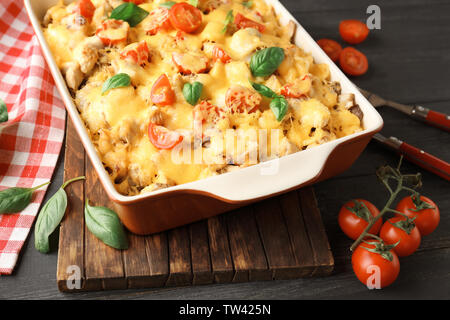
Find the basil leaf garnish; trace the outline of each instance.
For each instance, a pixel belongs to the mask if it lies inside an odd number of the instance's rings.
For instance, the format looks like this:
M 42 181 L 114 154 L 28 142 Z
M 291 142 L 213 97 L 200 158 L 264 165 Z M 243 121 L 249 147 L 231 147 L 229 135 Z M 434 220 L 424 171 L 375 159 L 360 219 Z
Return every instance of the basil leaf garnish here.
M 196 104 L 200 97 L 202 92 L 203 84 L 199 82 L 198 82 L 191 83 L 186 83 L 183 88 L 183 94 L 185 99 L 189 104 L 194 105 Z
M 126 235 L 122 225 L 116 213 L 110 209 L 105 207 L 93 207 L 89 205 L 89 201 L 87 198 L 85 208 L 85 219 L 86 225 L 90 232 L 96 236 L 99 240 L 112 247 L 118 249 L 128 249 L 128 243 Z
M 250 68 L 252 73 L 255 77 L 263 77 L 268 76 L 275 72 L 285 57 L 283 49 L 278 47 L 270 47 L 261 50 L 255 53 L 251 58 L 250 64 Z
M 174 5 L 177 3 L 173 1 L 169 1 L 159 4 L 159 7 L 163 7 L 169 9 Z
M 41 209 L 38 216 L 35 227 L 35 248 L 42 253 L 47 253 L 50 251 L 49 242 L 49 236 L 55 231 L 64 216 L 67 206 L 67 195 L 64 189 L 67 185 L 75 181 L 86 179 L 82 176 L 66 181 L 60 188 L 44 205 Z
M 222 30 L 222 33 L 226 33 L 227 29 L 229 24 L 233 22 L 234 19 L 233 10 L 229 10 L 227 14 L 224 22 L 224 26 Z
M 251 0 L 247 1 L 242 2 L 242 5 L 248 8 L 251 8 L 253 4 L 253 1 Z
M 199 6 L 198 5 L 198 0 L 189 0 L 188 3 L 195 7 Z
M 264 85 L 260 84 L 250 81 L 250 82 L 252 86 L 257 92 L 266 97 L 271 98 L 276 98 L 280 96 L 278 95 L 268 87 Z
M 128 22 L 131 27 L 134 27 L 142 21 L 150 13 L 145 10 L 139 7 L 135 4 L 131 2 L 127 2 L 122 4 L 117 7 L 111 12 L 110 19 L 122 20 Z
M 102 92 L 101 90 L 102 95 L 106 92 L 111 89 L 122 87 L 126 87 L 130 85 L 131 83 L 131 79 L 129 75 L 125 73 L 119 73 L 106 80 L 104 84 L 103 83 Z
M 286 99 L 284 97 L 278 96 L 271 101 L 269 105 L 275 116 L 277 120 L 277 121 L 281 121 L 284 117 L 286 114 L 288 108 L 288 104 Z
M 0 97 L 0 123 L 8 121 L 8 113 L 6 104 Z
M 14 187 L 10 188 L 0 191 L 0 214 L 5 213 L 17 213 L 21 211 L 27 207 L 31 201 L 33 192 L 38 189 L 50 183 L 48 182 L 33 188 L 26 188 Z

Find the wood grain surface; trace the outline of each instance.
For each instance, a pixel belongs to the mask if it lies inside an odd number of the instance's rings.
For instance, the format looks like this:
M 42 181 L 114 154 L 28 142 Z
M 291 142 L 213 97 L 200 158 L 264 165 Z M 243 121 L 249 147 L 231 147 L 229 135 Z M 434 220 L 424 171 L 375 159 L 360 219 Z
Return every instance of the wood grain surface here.
M 31 231 L 13 275 L 0 278 L 0 298 L 35 299 L 221 299 L 450 299 L 450 215 L 442 214 L 439 228 L 431 235 L 424 238 L 418 252 L 411 256 L 401 260 L 401 272 L 396 282 L 388 288 L 376 291 L 369 291 L 356 279 L 351 268 L 349 249 L 351 242 L 339 229 L 336 217 L 340 207 L 347 200 L 357 197 L 367 198 L 380 208 L 388 196 L 374 176 L 375 168 L 386 163 L 396 164 L 398 157 L 372 141 L 356 162 L 346 173 L 313 186 L 335 261 L 335 268 L 332 277 L 250 282 L 150 289 L 135 289 L 67 294 L 59 292 L 56 286 L 57 242 L 53 244 L 53 251 L 47 255 L 42 255 L 34 249 L 34 235 Z M 359 86 L 389 99 L 403 103 L 418 103 L 441 112 L 450 113 L 450 67 L 448 35 L 450 31 L 450 4 L 448 0 L 379 0 L 375 2 L 367 0 L 280 0 L 315 39 L 326 37 L 339 40 L 338 27 L 339 21 L 345 19 L 365 19 L 367 6 L 376 3 L 381 9 L 381 30 L 372 31 L 366 42 L 358 45 L 358 49 L 367 55 L 370 65 L 368 74 L 351 80 Z M 450 134 L 428 126 L 382 106 L 379 110 L 385 122 L 382 134 L 395 136 L 450 162 Z M 216 282 L 229 282 L 233 265 L 231 253 L 227 251 L 221 235 L 227 232 L 227 219 L 221 217 L 208 220 L 211 265 L 216 276 L 226 279 Z M 412 173 L 422 171 L 424 185 L 421 192 L 434 200 L 445 214 L 450 211 L 449 183 L 404 161 L 403 171 Z M 160 275 L 159 281 L 165 283 L 168 266 L 167 240 L 164 234 L 153 236 L 145 242 L 151 275 Z M 298 230 L 305 227 L 289 209 L 298 200 L 296 196 L 280 197 L 287 228 Z M 46 200 L 56 192 L 63 179 L 64 161 L 76 161 L 72 159 L 64 159 L 63 151 L 47 195 Z M 81 191 L 80 184 L 73 184 L 67 188 L 72 206 L 76 206 L 71 197 L 72 191 L 78 198 Z M 305 247 L 306 239 L 291 232 L 291 245 Z M 306 261 L 305 256 L 295 257 L 312 268 L 313 261 Z M 159 259 L 167 264 L 150 263 Z M 80 233 L 85 229 L 80 224 Z M 152 282 L 159 278 L 151 277 Z

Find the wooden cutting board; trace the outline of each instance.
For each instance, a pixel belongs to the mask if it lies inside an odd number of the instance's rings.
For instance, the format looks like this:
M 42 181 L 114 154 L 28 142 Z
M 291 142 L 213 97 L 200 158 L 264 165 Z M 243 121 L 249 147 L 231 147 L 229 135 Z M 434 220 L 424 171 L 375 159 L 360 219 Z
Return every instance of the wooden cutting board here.
M 65 163 L 64 174 L 65 180 L 75 177 L 85 175 L 87 181 L 70 184 L 66 189 L 68 196 L 69 206 L 60 229 L 57 276 L 58 288 L 62 291 L 73 292 L 79 290 L 99 290 L 194 285 L 216 283 L 241 282 L 259 280 L 285 279 L 329 275 L 333 270 L 334 262 L 313 190 L 309 187 L 294 191 L 202 221 L 161 233 L 148 236 L 139 236 L 128 233 L 130 248 L 121 252 L 102 243 L 87 230 L 84 221 L 83 207 L 86 194 L 94 204 L 112 207 L 87 156 L 70 119 L 69 118 L 66 133 Z M 71 289 L 74 277 L 79 273 L 81 288 Z

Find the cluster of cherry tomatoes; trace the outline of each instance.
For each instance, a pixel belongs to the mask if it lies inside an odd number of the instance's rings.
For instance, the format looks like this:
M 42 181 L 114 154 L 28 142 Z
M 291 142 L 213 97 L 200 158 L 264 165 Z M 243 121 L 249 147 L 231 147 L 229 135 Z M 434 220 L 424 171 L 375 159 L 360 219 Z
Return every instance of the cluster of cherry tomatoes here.
M 353 47 L 350 46 L 343 49 L 341 45 L 337 41 L 330 39 L 321 39 L 317 41 L 320 46 L 334 62 L 339 62 L 341 68 L 347 75 L 358 76 L 365 74 L 368 69 L 368 61 L 365 55 L 361 52 Z M 352 44 L 358 44 L 364 41 L 367 37 L 369 33 L 368 27 L 360 21 L 356 20 L 345 20 L 340 22 L 339 31 L 342 38 L 345 42 Z
M 413 194 L 402 199 L 393 211 L 395 215 L 383 223 L 381 218 L 376 221 L 368 232 L 369 234 L 364 240 L 354 251 L 352 255 L 352 265 L 356 276 L 362 283 L 368 285 L 368 280 L 371 276 L 375 266 L 379 272 L 379 284 L 380 288 L 386 287 L 395 281 L 400 271 L 400 265 L 398 257 L 405 257 L 414 253 L 420 245 L 422 236 L 428 235 L 434 231 L 440 222 L 440 214 L 437 205 L 430 199 L 421 195 Z M 349 238 L 356 240 L 363 232 L 372 220 L 381 213 L 369 200 L 355 199 L 344 204 L 339 212 L 338 221 L 340 228 Z

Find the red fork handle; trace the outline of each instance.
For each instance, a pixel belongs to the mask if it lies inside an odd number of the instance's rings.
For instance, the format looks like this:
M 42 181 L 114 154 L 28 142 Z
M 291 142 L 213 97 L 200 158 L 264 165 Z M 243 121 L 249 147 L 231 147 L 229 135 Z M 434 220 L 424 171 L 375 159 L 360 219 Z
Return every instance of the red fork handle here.
M 445 180 L 450 181 L 450 164 L 432 155 L 406 143 L 402 142 L 398 150 L 406 159 L 423 168 L 445 179 Z
M 431 125 L 442 129 L 448 131 L 450 131 L 450 118 L 448 115 L 430 110 L 428 113 L 425 121 Z

